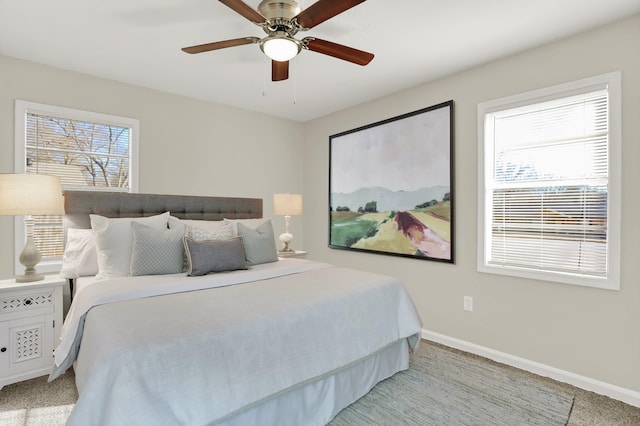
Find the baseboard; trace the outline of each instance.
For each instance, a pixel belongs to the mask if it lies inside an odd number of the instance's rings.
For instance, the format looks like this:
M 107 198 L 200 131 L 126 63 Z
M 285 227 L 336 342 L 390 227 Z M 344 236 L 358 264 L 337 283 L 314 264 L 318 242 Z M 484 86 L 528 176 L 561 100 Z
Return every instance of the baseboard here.
M 556 368 L 495 350 L 462 340 L 424 329 L 422 329 L 421 335 L 424 339 L 438 343 L 467 352 L 471 353 L 542 376 L 551 378 L 558 381 L 565 383 L 618 400 L 636 407 L 640 407 L 640 392 L 638 392 L 603 382 Z

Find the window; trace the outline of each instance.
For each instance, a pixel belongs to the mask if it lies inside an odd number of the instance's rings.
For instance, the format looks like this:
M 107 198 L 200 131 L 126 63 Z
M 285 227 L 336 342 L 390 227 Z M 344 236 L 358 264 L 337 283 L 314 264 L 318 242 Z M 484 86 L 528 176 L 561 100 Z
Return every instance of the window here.
M 138 120 L 16 100 L 15 136 L 16 140 L 15 173 L 38 173 L 60 176 L 63 190 L 96 190 L 133 192 L 137 190 L 137 152 Z M 43 256 L 38 268 L 39 272 L 54 272 L 59 270 L 64 247 L 64 240 L 61 216 L 35 216 L 34 241 Z M 24 246 L 25 230 L 22 219 L 16 219 L 16 239 L 15 244 L 16 274 L 24 268 L 19 262 L 19 254 Z
M 620 191 L 620 142 L 620 73 L 616 72 L 524 94 L 479 104 L 478 111 L 479 145 L 479 176 L 478 271 L 610 289 L 619 289 Z

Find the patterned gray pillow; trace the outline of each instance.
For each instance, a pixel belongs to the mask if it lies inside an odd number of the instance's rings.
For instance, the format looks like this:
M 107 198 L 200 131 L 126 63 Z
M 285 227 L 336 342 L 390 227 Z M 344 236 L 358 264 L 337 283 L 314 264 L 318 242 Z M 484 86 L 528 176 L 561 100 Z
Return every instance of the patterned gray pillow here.
M 212 229 L 203 229 L 193 225 L 183 224 L 170 221 L 169 223 L 170 227 L 177 227 L 182 226 L 186 228 L 185 235 L 197 241 L 210 240 L 225 240 L 230 239 L 233 235 L 233 229 L 231 225 L 220 221 L 219 225 Z M 186 250 L 184 250 L 183 263 L 183 271 L 186 271 L 188 267 L 188 262 Z
M 189 226 L 188 232 L 188 236 L 195 240 L 223 240 L 230 239 L 233 235 L 233 229 L 231 224 L 222 222 L 225 224 L 220 226 L 220 227 L 213 230 L 203 229 L 199 227 L 195 226 Z
M 185 231 L 185 227 L 173 229 L 163 229 L 153 228 L 136 222 L 132 222 L 132 252 L 130 266 L 130 276 L 168 274 L 179 273 L 183 271 L 183 249 L 182 240 Z
M 270 262 L 274 262 L 278 260 L 272 223 L 269 219 L 268 221 L 254 229 L 248 227 L 241 223 L 237 223 L 237 227 L 238 235 L 243 238 L 246 259 L 249 265 L 256 265 Z
M 184 248 L 188 260 L 187 275 L 192 276 L 196 276 L 205 275 L 212 272 L 218 272 L 248 269 L 245 259 L 243 241 L 241 237 L 236 237 L 226 240 L 212 240 L 196 241 L 186 235 L 183 239 Z

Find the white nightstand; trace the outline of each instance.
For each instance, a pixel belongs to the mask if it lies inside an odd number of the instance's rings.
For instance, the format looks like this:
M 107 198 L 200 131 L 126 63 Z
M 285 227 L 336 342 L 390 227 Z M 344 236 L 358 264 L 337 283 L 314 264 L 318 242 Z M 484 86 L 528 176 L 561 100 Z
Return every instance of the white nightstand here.
M 56 275 L 48 275 L 42 280 L 29 283 L 16 283 L 14 279 L 0 281 L 0 389 L 6 385 L 51 373 L 53 364 L 53 351 L 58 341 L 63 319 L 62 293 L 66 280 Z
M 307 253 L 306 251 L 295 250 L 295 251 L 288 252 L 284 252 L 278 251 L 278 257 L 286 258 L 291 257 L 304 257 L 308 254 Z

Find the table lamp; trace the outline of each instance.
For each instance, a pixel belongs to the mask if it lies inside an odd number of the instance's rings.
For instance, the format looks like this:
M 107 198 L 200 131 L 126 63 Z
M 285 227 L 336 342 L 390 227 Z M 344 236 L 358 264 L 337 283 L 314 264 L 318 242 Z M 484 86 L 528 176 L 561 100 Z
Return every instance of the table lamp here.
M 34 221 L 32 215 L 64 215 L 64 205 L 61 186 L 59 177 L 40 174 L 0 174 L 0 215 L 9 216 L 19 216 L 23 215 L 26 226 L 26 244 L 19 258 L 20 263 L 25 266 L 25 273 L 16 277 L 16 282 L 29 282 L 41 280 L 45 277 L 37 273 L 36 268 L 41 259 L 41 255 L 34 243 L 33 235 Z
M 283 244 L 283 247 L 278 252 L 292 252 L 294 251 L 290 246 L 291 241 L 293 240 L 293 236 L 289 230 L 291 215 L 302 215 L 302 194 L 274 194 L 273 198 L 274 202 L 274 214 L 279 215 L 284 215 L 285 219 L 285 232 L 278 237 Z

